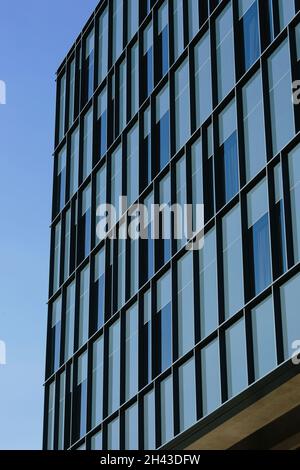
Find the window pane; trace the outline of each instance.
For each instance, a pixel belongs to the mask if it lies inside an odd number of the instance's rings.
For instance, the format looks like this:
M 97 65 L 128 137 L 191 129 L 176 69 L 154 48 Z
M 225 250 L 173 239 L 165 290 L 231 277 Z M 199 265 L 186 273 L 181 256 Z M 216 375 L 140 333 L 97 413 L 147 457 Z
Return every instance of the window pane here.
M 72 355 L 74 351 L 74 339 L 75 317 L 75 280 L 67 288 L 66 312 L 65 337 L 65 361 L 67 361 Z
M 243 102 L 244 124 L 244 136 L 245 150 L 246 170 L 247 180 L 251 179 L 266 165 L 266 156 L 265 137 L 263 111 L 262 93 L 261 72 L 259 71 L 253 76 L 243 89 Z
M 219 344 L 217 338 L 201 351 L 201 359 L 202 381 L 203 409 L 203 414 L 204 416 L 210 413 L 216 409 L 221 403 L 221 388 L 220 371 L 220 367 Z
M 98 141 L 99 149 L 98 149 L 100 157 L 104 155 L 107 149 L 107 89 L 105 88 L 101 93 L 98 98 L 97 105 L 97 117 L 98 125 L 97 123 L 98 129 L 97 131 L 98 135 Z
M 126 365 L 125 372 L 126 370 L 125 383 L 125 399 L 126 401 L 133 397 L 137 393 L 138 389 L 138 305 L 136 302 L 130 309 L 126 311 L 126 326 L 125 349 L 126 353 L 125 358 Z
M 137 43 L 132 47 L 131 52 L 131 116 L 133 116 L 137 113 L 139 106 L 139 54 L 138 43 Z
M 173 438 L 174 428 L 173 403 L 173 383 L 172 376 L 169 377 L 162 381 L 160 385 L 161 405 L 161 444 L 167 442 Z
M 200 296 L 201 338 L 204 338 L 216 329 L 218 324 L 218 304 L 217 281 L 216 245 L 216 231 L 214 226 L 205 236 L 203 248 L 199 252 L 200 285 Z
M 289 173 L 290 195 L 291 205 L 292 227 L 293 235 L 294 257 L 294 263 L 298 262 L 300 259 L 300 146 L 297 146 L 289 155 Z
M 101 83 L 105 77 L 107 73 L 108 67 L 108 8 L 106 8 L 102 14 L 99 19 L 99 52 L 98 56 L 99 66 L 99 72 L 98 83 Z
M 123 0 L 113 0 L 113 47 L 112 60 L 114 64 L 123 50 L 123 16 L 124 18 L 123 11 Z
M 210 36 L 207 32 L 195 47 L 195 89 L 196 111 L 196 115 L 197 127 L 200 127 L 209 116 L 212 110 L 212 94 L 211 85 L 212 81 L 211 74 L 211 59 Z
M 127 120 L 127 89 L 126 91 L 127 83 L 127 77 L 126 75 L 127 71 L 126 64 L 126 60 L 125 60 L 120 64 L 119 69 L 119 132 L 121 132 L 124 128 L 126 124 Z
M 290 55 L 288 41 L 286 38 L 271 56 L 268 60 L 270 109 L 272 132 L 273 155 L 277 154 L 293 136 L 295 131 L 294 126 L 293 106 L 291 96 L 291 76 Z
M 223 264 L 224 286 L 225 317 L 228 318 L 238 311 L 243 306 L 244 298 L 242 253 L 241 230 L 241 223 L 240 208 L 237 204 L 223 219 Z
M 120 448 L 120 435 L 119 418 L 117 418 L 110 422 L 107 426 L 107 450 L 119 450 Z
M 92 167 L 92 156 L 93 144 L 92 146 L 93 140 L 93 107 L 87 113 L 84 118 L 84 125 L 83 148 L 83 180 L 90 174 Z
M 275 328 L 273 305 L 272 297 L 269 297 L 252 310 L 251 314 L 252 324 L 254 359 L 255 379 L 259 379 L 275 368 L 277 364 L 276 353 Z
M 62 298 L 61 295 L 58 299 L 53 302 L 52 309 L 51 323 L 50 342 L 50 357 L 51 361 L 50 368 L 50 373 L 54 372 L 59 368 L 60 364 L 61 339 L 61 331 L 62 309 Z
M 61 78 L 59 84 L 59 127 L 58 132 L 59 130 L 58 137 L 59 141 L 61 140 L 65 133 L 65 119 L 66 99 L 66 74 L 64 74 Z
M 154 389 L 147 393 L 144 397 L 143 406 L 144 404 L 144 450 L 152 450 L 156 449 L 155 418 L 155 394 Z
M 132 205 L 136 201 L 138 197 L 139 191 L 139 128 L 137 123 L 129 132 L 127 138 L 127 188 L 128 206 Z
M 47 422 L 48 427 L 47 432 L 47 450 L 53 450 L 54 446 L 54 430 L 55 408 L 55 382 L 53 382 L 49 385 L 48 394 L 48 415 L 47 419 L 48 423 Z
M 122 149 L 121 144 L 111 156 L 111 203 L 114 207 L 116 211 L 117 216 L 117 220 L 119 219 L 120 203 L 119 199 L 122 194 Z
M 176 125 L 176 150 L 178 151 L 185 143 L 188 139 L 190 135 L 190 106 L 189 83 L 189 66 L 187 58 L 180 67 L 175 73 L 175 103 Z
M 278 0 L 279 13 L 280 29 L 283 29 L 291 20 L 295 15 L 295 1 L 293 0 Z
M 298 307 L 300 299 L 300 274 L 298 274 L 280 288 L 281 300 L 282 319 L 283 331 L 284 352 L 285 360 L 292 356 L 295 351 L 293 347 L 293 341 L 299 341 L 300 335 L 300 324 L 299 309 Z
M 53 272 L 53 293 L 56 292 L 60 284 L 60 267 L 61 245 L 61 222 L 58 222 L 54 230 L 54 251 Z
M 179 56 L 184 48 L 184 40 L 183 17 L 183 0 L 174 0 L 173 3 L 173 11 L 174 33 L 174 55 L 175 61 Z
M 101 450 L 103 449 L 102 442 L 102 430 L 91 437 L 91 450 Z
M 92 427 L 94 427 L 101 422 L 103 415 L 103 369 L 104 365 L 103 350 L 103 335 L 93 344 L 93 359 L 92 382 L 92 410 L 91 415 Z
M 138 431 L 138 404 L 136 403 L 125 411 L 125 450 L 138 450 L 139 446 L 138 440 L 139 436 Z
M 75 102 L 75 72 L 76 70 L 75 57 L 70 64 L 69 69 L 69 113 L 68 118 L 69 122 L 69 126 L 70 128 L 73 123 L 74 118 Z
M 78 187 L 78 183 L 79 161 L 79 130 L 78 128 L 72 133 L 71 137 L 71 141 L 70 164 L 70 196 L 72 197 L 75 192 L 77 191 Z
M 193 252 L 189 252 L 178 261 L 178 336 L 178 352 L 179 356 L 182 356 L 194 346 L 195 339 L 194 332 L 194 294 L 193 271 Z
M 89 317 L 89 291 L 90 275 L 90 271 L 89 266 L 83 270 L 80 275 L 80 293 L 79 316 L 79 339 L 78 343 L 80 348 L 88 339 Z
M 156 99 L 156 138 L 159 152 L 160 170 L 169 162 L 170 156 L 170 125 L 169 118 L 170 120 L 169 111 L 169 86 L 168 83 L 158 95 Z
M 231 1 L 216 20 L 216 37 L 217 59 L 218 81 L 218 98 L 219 102 L 225 97 L 234 85 L 235 80 L 234 61 L 233 25 Z
M 196 394 L 195 371 L 195 362 L 194 358 L 192 358 L 184 364 L 179 368 L 179 401 L 180 423 L 180 431 L 183 431 L 191 426 L 195 423 L 196 419 Z
M 64 450 L 64 442 L 65 434 L 64 436 L 65 422 L 65 405 L 66 383 L 66 373 L 65 371 L 61 373 L 59 380 L 59 418 L 58 423 L 59 421 L 58 428 L 58 450 Z
M 172 315 L 171 292 L 171 273 L 167 272 L 157 283 L 157 303 L 156 326 L 155 331 L 159 339 L 155 341 L 157 349 L 156 353 L 158 373 L 168 368 L 172 362 Z
M 271 283 L 271 262 L 270 247 L 269 224 L 268 196 L 266 179 L 263 179 L 247 196 L 248 218 L 248 237 L 250 260 L 250 265 L 252 269 L 251 278 L 252 276 L 254 283 L 252 295 L 256 295 L 266 288 Z
M 188 12 L 189 30 L 189 34 L 190 40 L 196 35 L 199 29 L 199 0 L 190 0 L 188 3 Z
M 246 347 L 245 325 L 244 318 L 242 318 L 230 328 L 226 332 L 226 348 L 227 370 L 228 396 L 230 398 L 236 395 L 248 386 L 247 360 Z
M 139 0 L 128 0 L 127 4 L 128 8 L 128 42 L 133 37 L 137 30 L 139 25 Z
M 240 21 L 240 25 L 242 32 L 244 50 L 243 51 L 243 72 L 249 69 L 252 64 L 256 61 L 260 53 L 260 40 L 259 35 L 258 12 L 258 4 L 257 0 L 239 0 L 239 7 L 240 9 L 239 13 Z
M 118 408 L 120 404 L 120 320 L 117 320 L 109 329 L 109 348 L 108 371 L 108 413 L 110 414 Z

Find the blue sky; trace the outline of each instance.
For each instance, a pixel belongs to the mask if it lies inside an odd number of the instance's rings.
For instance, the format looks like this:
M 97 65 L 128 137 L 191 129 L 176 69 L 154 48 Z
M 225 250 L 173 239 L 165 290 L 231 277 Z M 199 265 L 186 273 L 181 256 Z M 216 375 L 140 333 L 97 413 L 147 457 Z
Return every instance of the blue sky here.
M 49 231 L 51 204 L 52 164 L 55 92 L 55 72 L 99 0 L 0 0 L 0 79 L 7 83 L 7 104 L 0 107 L 0 340 L 5 341 L 7 352 L 7 364 L 0 367 L 0 449 L 41 449 L 42 433 L 43 391 L 48 283 Z

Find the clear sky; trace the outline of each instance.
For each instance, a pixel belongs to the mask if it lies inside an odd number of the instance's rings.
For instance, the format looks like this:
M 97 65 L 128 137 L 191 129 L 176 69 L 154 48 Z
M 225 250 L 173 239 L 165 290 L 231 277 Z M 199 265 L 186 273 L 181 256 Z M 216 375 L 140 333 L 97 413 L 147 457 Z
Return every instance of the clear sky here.
M 5 341 L 7 352 L 7 365 L 0 365 L 0 449 L 41 449 L 42 435 L 43 391 L 48 283 L 49 229 L 51 208 L 52 164 L 55 93 L 55 72 L 99 0 L 0 0 L 0 79 L 7 83 L 7 105 L 0 105 L 0 340 Z

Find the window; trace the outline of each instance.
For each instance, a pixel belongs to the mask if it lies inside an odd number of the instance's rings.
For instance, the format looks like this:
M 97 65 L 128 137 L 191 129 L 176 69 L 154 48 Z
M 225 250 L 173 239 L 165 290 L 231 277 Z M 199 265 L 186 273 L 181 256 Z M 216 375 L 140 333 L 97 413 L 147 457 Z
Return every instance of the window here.
M 144 77 L 145 77 L 143 94 L 145 99 L 149 96 L 153 88 L 153 28 L 151 22 L 146 28 L 143 34 L 143 51 L 142 68 L 144 71 Z
M 169 2 L 165 1 L 158 11 L 158 56 L 159 54 L 158 63 L 158 73 L 159 79 L 163 77 L 167 72 L 169 67 L 169 45 L 168 12 L 168 3 Z
M 79 334 L 78 347 L 80 347 L 86 342 L 88 338 L 89 328 L 89 293 L 90 273 L 90 269 L 88 265 L 80 274 L 80 292 L 79 315 Z
M 252 269 L 251 277 L 253 280 L 253 290 L 252 295 L 257 295 L 267 287 L 271 281 L 271 266 L 270 247 L 269 224 L 268 196 L 266 179 L 263 179 L 247 196 L 248 220 L 248 236 L 249 258 L 249 263 Z
M 108 370 L 108 414 L 110 414 L 117 410 L 120 404 L 120 320 L 117 320 L 109 329 L 109 347 Z
M 279 18 L 280 26 L 280 30 L 284 29 L 295 15 L 295 1 L 293 0 L 278 0 Z
M 69 109 L 68 113 L 69 127 L 73 124 L 75 108 L 75 74 L 76 68 L 75 57 L 71 62 L 69 66 Z
M 299 311 L 298 307 L 299 303 L 300 281 L 300 273 L 295 276 L 284 285 L 280 288 L 281 303 L 283 332 L 284 354 L 285 360 L 292 356 L 295 352 L 295 348 L 293 346 L 294 341 L 299 341 L 300 335 L 300 330 Z
M 202 225 L 202 221 L 198 221 L 198 215 L 197 205 L 203 204 L 204 200 L 203 193 L 203 162 L 202 143 L 202 139 L 200 138 L 191 146 L 191 168 L 192 176 L 191 180 L 192 184 L 192 205 L 193 203 L 192 212 L 192 228 L 193 232 L 198 232 Z
M 275 278 L 279 277 L 282 273 L 286 271 L 287 267 L 287 261 L 286 242 L 285 219 L 284 206 L 283 191 L 282 172 L 281 163 L 278 163 L 274 168 L 273 174 L 274 182 L 274 198 L 273 205 L 271 213 L 273 220 L 273 238 L 272 242 L 274 254 L 273 258 L 274 270 L 274 274 Z
M 206 347 L 202 349 L 201 354 L 202 389 L 202 394 L 203 416 L 209 414 L 219 407 L 221 403 L 221 388 L 220 369 L 220 365 L 219 344 L 218 339 L 216 339 L 209 343 Z
M 125 412 L 125 430 L 126 428 L 125 437 L 125 450 L 138 450 L 139 446 L 138 440 L 139 436 L 138 431 L 138 406 L 136 402 L 135 404 L 128 408 Z
M 187 200 L 186 165 L 186 158 L 184 154 L 176 164 L 176 203 L 180 209 L 175 216 L 174 224 L 174 228 L 175 232 L 174 237 L 176 239 L 177 251 L 186 244 L 187 239 L 191 238 L 192 235 L 190 229 L 188 217 L 189 217 L 188 212 L 186 208 Z
M 61 211 L 65 204 L 66 196 L 66 146 L 59 152 L 57 160 L 57 186 L 56 190 L 57 196 L 57 200 L 56 211 L 57 213 Z
M 188 9 L 188 14 L 189 32 L 189 36 L 190 40 L 192 40 L 199 30 L 200 27 L 199 24 L 200 13 L 199 8 L 199 0 L 191 0 L 187 3 Z
M 136 302 L 131 308 L 126 311 L 126 321 L 125 344 L 125 364 L 126 362 L 125 371 L 125 399 L 126 401 L 133 397 L 137 393 L 138 389 L 138 305 Z
M 157 147 L 156 150 L 159 157 L 159 171 L 169 162 L 170 156 L 170 126 L 169 103 L 169 85 L 167 84 L 158 95 L 156 98 L 156 143 Z
M 117 298 L 118 296 L 118 301 L 117 305 L 119 309 L 122 307 L 125 302 L 126 292 L 126 285 L 125 281 L 126 273 L 126 241 L 125 237 L 126 227 L 126 222 L 124 222 L 120 225 L 119 232 L 119 237 L 117 242 L 118 244 L 118 291 Z
M 130 206 L 137 200 L 139 193 L 139 129 L 138 123 L 128 132 L 127 139 L 127 190 L 128 206 Z
M 142 178 L 142 189 L 146 188 L 150 184 L 152 176 L 152 149 L 151 126 L 151 110 L 150 105 L 143 114 L 143 130 L 142 153 L 142 157 L 143 161 L 142 170 L 143 173 Z
M 101 450 L 103 449 L 102 440 L 103 436 L 102 435 L 102 431 L 99 431 L 91 437 L 91 442 L 90 447 L 91 445 L 91 450 Z
M 291 77 L 290 54 L 289 50 L 288 39 L 285 39 L 279 47 L 275 51 L 268 60 L 269 84 L 269 89 L 270 111 L 273 151 L 273 155 L 278 153 L 294 135 L 294 123 L 293 108 L 291 96 Z
M 123 49 L 123 16 L 124 18 L 123 11 L 123 0 L 113 0 L 113 42 L 112 59 L 112 63 L 115 63 L 120 55 Z M 107 48 L 107 43 L 106 46 Z
M 58 415 L 59 413 L 58 420 L 58 450 L 64 450 L 64 440 L 65 434 L 64 436 L 65 422 L 65 404 L 66 382 L 66 373 L 65 371 L 60 374 L 59 381 L 59 408 Z
M 72 133 L 71 137 L 71 141 L 70 164 L 70 198 L 74 195 L 78 188 L 78 182 L 79 160 L 79 130 L 77 127 L 73 133 Z
M 171 256 L 171 213 L 170 209 L 171 205 L 171 183 L 170 172 L 159 182 L 159 201 L 162 208 L 161 215 L 161 230 L 162 240 L 159 241 L 161 246 L 160 255 L 160 259 L 159 261 L 161 266 L 169 260 Z
M 199 250 L 200 292 L 200 326 L 201 338 L 204 338 L 214 331 L 218 325 L 218 302 L 217 279 L 216 243 L 216 230 L 214 226 L 209 232 L 205 234 L 203 249 Z
M 206 33 L 195 47 L 194 53 L 195 67 L 195 92 L 196 114 L 196 124 L 197 128 L 201 126 L 211 113 L 212 109 L 212 92 L 211 85 L 212 81 L 211 72 L 211 58 L 210 37 L 209 33 Z
M 193 348 L 195 342 L 194 321 L 194 293 L 193 270 L 193 252 L 190 251 L 178 261 L 177 270 L 178 268 L 178 280 L 177 278 L 178 286 L 178 351 L 180 357 Z
M 103 353 L 104 349 L 103 342 L 103 336 L 102 336 L 94 342 L 93 347 L 93 355 L 92 378 L 92 401 L 91 422 L 93 428 L 102 421 L 103 417 L 103 380 L 104 362 Z
M 234 99 L 221 113 L 219 117 L 219 153 L 218 164 L 219 180 L 221 179 L 219 186 L 219 205 L 221 206 L 229 201 L 239 190 L 239 169 L 238 158 L 237 135 L 236 103 Z
M 85 41 L 85 53 L 83 65 L 83 75 L 84 97 L 85 102 L 89 100 L 93 93 L 94 87 L 94 30 L 88 36 Z
M 61 296 L 56 300 L 54 301 L 52 307 L 51 322 L 50 339 L 49 337 L 50 343 L 50 355 L 49 353 L 50 361 L 50 375 L 58 369 L 60 365 L 61 341 L 61 331 L 62 309 L 62 300 Z
M 92 167 L 92 155 L 93 145 L 92 147 L 93 139 L 93 108 L 91 108 L 87 113 L 84 118 L 84 124 L 83 147 L 83 163 L 82 161 L 83 167 L 83 180 L 88 176 L 91 171 Z
M 127 3 L 128 12 L 127 10 L 128 20 L 128 41 L 130 41 L 136 32 L 137 32 L 139 24 L 139 0 L 128 0 Z
M 87 352 L 84 352 L 77 360 L 77 373 L 75 386 L 74 390 L 73 411 L 72 417 L 73 427 L 73 441 L 76 441 L 85 435 L 87 426 L 87 386 L 88 358 Z
M 72 355 L 74 351 L 74 339 L 75 317 L 75 280 L 67 287 L 66 300 L 66 307 L 65 330 L 65 361 L 67 361 Z
M 298 146 L 288 155 L 289 169 L 289 182 L 290 192 L 291 210 L 292 228 L 293 236 L 294 258 L 295 263 L 300 260 L 300 198 L 300 146 Z
M 244 300 L 242 252 L 240 207 L 237 204 L 223 219 L 222 225 L 223 227 L 223 265 L 224 287 L 224 296 L 225 318 L 228 318 L 238 311 L 243 306 Z
M 147 209 L 149 219 L 149 223 L 144 228 L 146 235 L 146 240 L 140 240 L 141 246 L 145 246 L 144 255 L 145 253 L 145 270 L 142 270 L 141 275 L 143 275 L 144 283 L 153 276 L 154 272 L 154 251 L 155 241 L 152 234 L 154 229 L 154 220 L 152 220 L 151 208 L 154 203 L 154 195 L 152 191 L 146 199 L 145 197 L 144 204 Z
M 243 105 L 244 127 L 244 148 L 245 152 L 246 174 L 247 180 L 251 180 L 266 164 L 266 148 L 265 139 L 264 120 L 262 94 L 261 72 L 259 70 L 243 88 Z
M 172 362 L 172 315 L 171 292 L 172 292 L 171 285 L 171 273 L 169 270 L 157 283 L 157 312 L 155 318 L 155 326 L 154 330 L 157 336 L 155 341 L 156 351 L 156 360 L 157 374 L 158 374 L 168 368 Z
M 105 77 L 107 73 L 108 67 L 108 7 L 106 7 L 99 19 L 99 32 L 98 63 L 98 84 L 102 82 Z
M 95 309 L 94 316 L 94 331 L 98 330 L 103 326 L 105 319 L 105 249 L 104 247 L 95 255 L 95 268 L 94 287 L 93 308 Z
M 118 71 L 119 71 L 118 75 L 119 83 L 119 97 L 118 95 L 119 103 L 119 125 L 118 130 L 120 134 L 126 125 L 127 119 L 127 89 L 126 91 L 127 83 L 127 79 L 126 72 L 127 74 L 126 62 L 126 58 L 120 65 Z
M 268 297 L 251 311 L 253 344 L 255 380 L 257 380 L 265 375 L 277 366 L 276 351 L 275 329 L 273 305 L 272 297 Z
M 55 408 L 55 383 L 54 381 L 50 383 L 48 390 L 48 401 L 47 432 L 47 450 L 53 450 L 54 448 L 54 430 Z
M 173 403 L 173 380 L 171 375 L 161 382 L 160 386 L 161 414 L 161 445 L 162 445 L 172 439 L 174 434 L 174 426 Z
M 176 127 L 175 131 L 176 143 L 176 152 L 185 144 L 188 139 L 190 135 L 190 106 L 189 83 L 189 67 L 188 60 L 187 58 L 175 73 L 175 105 Z
M 98 102 L 97 127 L 98 127 L 97 134 L 99 140 L 97 145 L 99 152 L 100 158 L 106 153 L 107 147 L 107 137 L 108 133 L 107 122 L 107 88 L 105 88 L 101 93 L 98 98 Z
M 65 74 L 60 78 L 59 83 L 59 107 L 58 128 L 58 141 L 59 143 L 62 139 L 65 133 L 65 121 L 66 99 L 66 74 Z
M 64 253 L 64 280 L 65 280 L 69 277 L 70 271 L 70 258 L 71 238 L 71 209 L 68 209 L 66 213 L 65 214 L 65 232 Z
M 218 91 L 218 102 L 222 101 L 223 99 L 233 87 L 235 82 L 235 73 L 234 50 L 233 29 L 232 6 L 230 2 L 218 17 L 216 20 L 216 41 L 217 63 Z
M 141 363 L 140 372 L 141 372 L 140 377 L 141 387 L 143 387 L 151 381 L 152 377 L 152 336 L 151 332 L 152 326 L 151 315 L 152 311 L 151 300 L 151 290 L 148 290 L 144 295 L 142 300 L 143 304 L 143 317 L 140 336 L 140 352 L 141 350 L 140 359 Z
M 130 297 L 131 297 L 136 294 L 138 290 L 139 282 L 139 240 L 137 239 L 131 239 L 130 242 L 130 251 L 129 249 L 130 257 Z
M 139 106 L 139 52 L 138 43 L 137 43 L 132 47 L 131 52 L 131 108 L 130 113 L 131 117 L 135 115 L 137 113 Z
M 107 425 L 107 450 L 119 450 L 120 448 L 120 431 L 119 418 L 117 417 Z
M 258 20 L 258 0 L 239 0 L 239 25 L 241 37 L 243 44 L 243 56 L 242 73 L 248 70 L 252 64 L 256 61 L 260 53 L 259 27 Z
M 82 191 L 81 208 L 81 216 L 79 222 L 79 257 L 80 261 L 86 258 L 90 252 L 91 246 L 91 185 L 89 185 Z
M 193 356 L 192 358 L 179 367 L 178 376 L 179 374 L 179 412 L 180 430 L 181 432 L 190 427 L 195 423 L 196 419 L 196 392 L 195 369 L 195 361 Z
M 143 448 L 146 450 L 152 450 L 156 449 L 156 443 L 155 420 L 155 392 L 153 388 L 152 390 L 145 395 L 143 399 L 143 406 L 144 428 L 144 444 Z
M 96 245 L 101 241 L 102 237 L 102 235 L 98 229 L 97 225 L 101 223 L 101 218 L 97 216 L 97 211 L 100 206 L 103 205 L 107 204 L 107 198 L 106 194 L 107 188 L 106 180 L 107 176 L 107 171 L 106 164 L 100 168 L 96 175 L 96 225 L 95 223 L 96 231 Z
M 174 35 L 174 59 L 176 60 L 184 49 L 184 34 L 183 11 L 183 0 L 173 0 L 173 13 Z
M 111 156 L 111 203 L 114 207 L 116 211 L 117 219 L 118 221 L 120 214 L 121 209 L 120 207 L 120 203 L 119 199 L 122 194 L 122 148 L 120 144 Z
M 226 349 L 227 371 L 228 398 L 231 398 L 239 393 L 248 386 L 247 361 L 246 345 L 245 326 L 244 318 L 242 318 L 226 331 Z
M 211 123 L 207 128 L 206 132 L 207 142 L 207 150 L 203 145 L 203 173 L 204 175 L 203 180 L 203 184 L 205 205 L 204 212 L 205 222 L 209 220 L 214 215 L 215 211 L 215 177 L 214 160 L 213 156 L 214 154 L 213 131 L 213 126 Z
M 56 292 L 60 284 L 60 268 L 61 246 L 61 222 L 58 222 L 55 227 L 54 230 L 54 250 L 53 271 L 53 293 Z

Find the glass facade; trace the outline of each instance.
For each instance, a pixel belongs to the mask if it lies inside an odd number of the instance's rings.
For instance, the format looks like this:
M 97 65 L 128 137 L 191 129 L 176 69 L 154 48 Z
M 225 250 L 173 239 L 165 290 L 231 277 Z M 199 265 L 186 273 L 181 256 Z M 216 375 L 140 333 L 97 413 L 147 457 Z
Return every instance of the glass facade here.
M 53 183 L 53 198 L 45 395 L 44 449 L 154 449 L 171 445 L 170 441 L 213 413 L 217 415 L 228 400 L 238 400 L 246 389 L 284 365 L 293 355 L 293 342 L 300 337 L 300 318 L 297 309 L 300 298 L 300 169 L 299 110 L 292 102 L 292 83 L 299 68 L 299 37 L 298 2 L 273 0 L 188 0 L 102 0 L 58 71 Z M 174 229 L 185 217 L 174 218 L 170 205 L 192 203 L 193 228 L 196 224 L 196 204 L 204 204 L 204 245 L 198 250 L 188 250 L 187 234 L 175 239 Z M 143 228 L 146 238 L 125 239 L 125 233 L 134 215 L 130 212 L 137 201 L 144 203 L 150 216 Z M 116 218 L 110 228 L 116 237 L 100 234 L 97 228 L 101 218 L 96 208 L 107 203 L 116 208 Z M 165 204 L 166 222 L 157 240 L 153 235 L 159 224 L 151 209 L 152 204 Z M 120 196 L 127 196 L 127 205 L 120 202 Z

